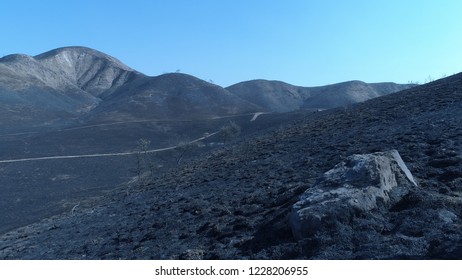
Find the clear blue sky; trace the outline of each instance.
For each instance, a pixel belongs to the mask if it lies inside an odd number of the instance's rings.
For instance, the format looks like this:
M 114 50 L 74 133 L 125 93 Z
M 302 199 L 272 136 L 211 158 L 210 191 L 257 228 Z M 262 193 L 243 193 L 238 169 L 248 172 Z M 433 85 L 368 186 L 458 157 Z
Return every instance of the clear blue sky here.
M 260 78 L 274 80 L 282 80 L 292 84 L 307 86 L 323 85 L 349 80 L 362 80 L 368 82 L 393 81 L 397 82 L 418 81 L 422 82 L 430 76 L 434 79 L 462 71 L 462 1 L 434 0 L 350 0 L 340 1 L 318 0 L 136 0 L 117 1 L 81 0 L 36 0 L 0 0 L 0 56 L 15 53 L 34 55 L 63 46 L 85 46 L 99 50 L 117 58 L 132 68 L 152 76 L 178 70 L 226 86 L 242 81 Z

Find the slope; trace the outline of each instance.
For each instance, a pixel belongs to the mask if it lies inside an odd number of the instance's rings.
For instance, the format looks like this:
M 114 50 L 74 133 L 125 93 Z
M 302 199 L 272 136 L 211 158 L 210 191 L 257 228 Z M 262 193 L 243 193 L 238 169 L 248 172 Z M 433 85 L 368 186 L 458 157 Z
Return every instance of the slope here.
M 246 114 L 261 111 L 260 107 L 238 97 L 219 86 L 204 81 L 190 75 L 177 73 L 171 73 L 153 77 L 139 77 L 131 82 L 126 84 L 110 94 L 102 96 L 103 102 L 86 117 L 85 121 L 91 123 L 119 120 L 148 119 L 191 120 L 241 114 Z
M 102 101 L 99 97 L 103 92 L 110 91 L 125 83 L 133 77 L 141 75 L 118 61 L 114 58 L 94 50 L 82 47 L 67 47 L 54 50 L 34 57 L 26 55 L 9 55 L 0 59 L 0 79 L 1 123 L 3 131 L 21 130 L 43 126 L 64 125 L 97 106 Z
M 114 193 L 98 201 L 91 207 L 10 232 L 1 237 L 1 258 L 63 259 L 169 259 L 173 258 L 186 259 L 198 258 L 213 259 L 280 259 L 313 258 L 317 259 L 462 258 L 461 232 L 462 154 L 462 73 L 432 83 L 343 108 L 303 114 L 292 123 L 265 133 L 236 145 L 215 151 L 200 160 L 161 176 L 130 194 Z M 320 175 L 351 154 L 372 152 L 396 148 L 418 181 L 419 188 L 399 203 L 380 226 L 356 228 L 354 232 L 338 234 L 338 238 L 296 241 L 292 236 L 287 220 L 287 214 L 299 195 L 313 184 Z
M 226 88 L 241 98 L 259 105 L 267 111 L 278 112 L 285 112 L 292 111 L 303 108 L 314 108 L 325 109 L 344 106 L 350 104 L 360 102 L 409 88 L 416 85 L 404 85 L 392 83 L 366 83 L 359 81 L 352 81 L 329 85 L 316 87 L 304 87 L 291 85 L 280 81 L 254 80 L 236 84 Z
M 43 130 L 46 126 L 48 130 L 82 124 L 86 122 L 92 124 L 96 123 L 153 119 L 191 119 L 231 115 L 261 111 L 260 107 L 240 98 L 220 87 L 185 74 L 167 74 L 154 77 L 149 77 L 132 69 L 110 56 L 95 50 L 83 47 L 66 47 L 53 50 L 33 57 L 26 55 L 9 55 L 0 59 L 0 122 L 3 132 L 15 132 Z

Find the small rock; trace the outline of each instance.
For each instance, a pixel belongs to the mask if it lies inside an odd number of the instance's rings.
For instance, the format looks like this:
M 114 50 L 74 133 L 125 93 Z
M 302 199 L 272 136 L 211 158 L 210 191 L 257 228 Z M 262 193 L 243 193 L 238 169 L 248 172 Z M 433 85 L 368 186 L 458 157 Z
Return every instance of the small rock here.
M 446 210 L 440 210 L 438 213 L 439 218 L 444 222 L 447 223 L 453 223 L 456 219 L 457 221 L 457 215 L 454 213 L 450 211 Z
M 180 259 L 183 260 L 200 260 L 204 259 L 205 251 L 200 249 L 188 249 L 180 255 Z

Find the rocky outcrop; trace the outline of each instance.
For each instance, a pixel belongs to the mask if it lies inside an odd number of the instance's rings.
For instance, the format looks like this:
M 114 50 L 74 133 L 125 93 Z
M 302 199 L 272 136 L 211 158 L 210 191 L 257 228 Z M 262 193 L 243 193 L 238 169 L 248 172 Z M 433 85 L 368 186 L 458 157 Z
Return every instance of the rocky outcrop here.
M 325 173 L 317 183 L 303 194 L 298 202 L 293 205 L 290 221 L 294 236 L 298 239 L 313 236 L 319 232 L 331 229 L 339 224 L 349 224 L 357 217 L 364 216 L 372 211 L 386 211 L 408 193 L 413 188 L 417 187 L 415 180 L 396 150 L 371 154 L 353 155 Z

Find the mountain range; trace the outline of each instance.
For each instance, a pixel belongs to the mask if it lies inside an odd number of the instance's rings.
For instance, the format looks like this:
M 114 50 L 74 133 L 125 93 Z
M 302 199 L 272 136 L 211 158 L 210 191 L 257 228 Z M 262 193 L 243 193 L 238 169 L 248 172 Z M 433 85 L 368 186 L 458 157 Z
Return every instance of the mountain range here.
M 18 54 L 6 56 L 0 59 L 0 123 L 2 131 L 13 132 L 43 129 L 47 127 L 60 127 L 85 123 L 96 123 L 145 119 L 196 119 L 254 112 L 284 112 L 307 108 L 331 108 L 362 101 L 408 88 L 413 85 L 400 85 L 392 83 L 371 84 L 355 81 L 314 88 L 293 86 L 282 82 L 259 80 L 244 82 L 225 88 L 207 82 L 186 74 L 173 73 L 150 77 L 132 69 L 115 58 L 95 50 L 83 47 L 67 47 L 57 49 L 35 56 Z

